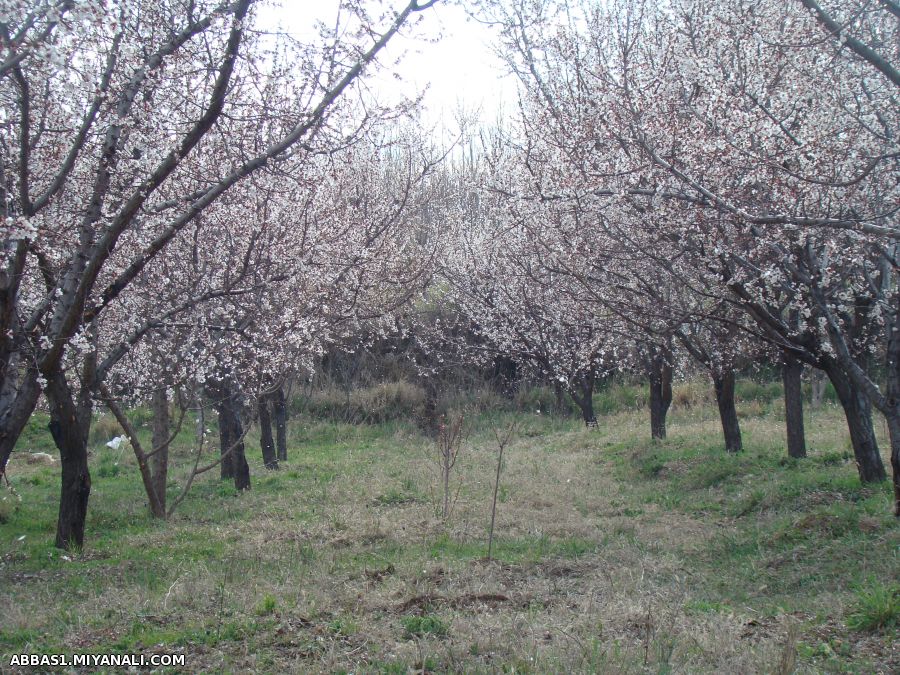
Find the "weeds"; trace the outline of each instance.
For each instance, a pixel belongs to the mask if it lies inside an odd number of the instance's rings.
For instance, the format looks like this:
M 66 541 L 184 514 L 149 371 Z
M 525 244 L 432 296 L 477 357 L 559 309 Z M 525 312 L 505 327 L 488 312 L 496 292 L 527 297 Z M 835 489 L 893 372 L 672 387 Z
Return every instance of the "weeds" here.
M 847 618 L 848 627 L 856 631 L 876 631 L 900 626 L 900 584 L 887 585 L 879 582 L 870 580 L 869 584 L 857 594 L 855 606 Z
M 429 615 L 414 615 L 401 618 L 401 623 L 404 629 L 404 633 L 407 638 L 428 636 L 439 637 L 447 636 L 449 631 L 446 623 L 437 617 Z

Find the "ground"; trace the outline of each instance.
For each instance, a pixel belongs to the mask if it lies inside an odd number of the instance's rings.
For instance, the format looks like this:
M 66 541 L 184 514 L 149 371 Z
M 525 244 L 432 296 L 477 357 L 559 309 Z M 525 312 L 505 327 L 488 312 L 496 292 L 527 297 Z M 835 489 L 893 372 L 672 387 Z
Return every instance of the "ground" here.
M 150 520 L 129 448 L 113 451 L 96 438 L 91 459 L 94 482 L 84 552 L 67 554 L 52 548 L 59 466 L 26 463 L 28 450 L 44 450 L 38 418 L 11 461 L 0 526 L 0 671 L 7 672 L 11 653 L 185 653 L 188 672 L 514 672 L 685 673 L 900 672 L 900 525 L 891 515 L 888 485 L 860 486 L 839 410 L 829 404 L 807 414 L 809 459 L 786 459 L 779 401 L 743 401 L 739 406 L 746 449 L 740 456 L 726 456 L 712 406 L 685 401 L 670 413 L 668 440 L 651 443 L 647 411 L 626 405 L 602 417 L 597 431 L 535 411 L 473 415 L 452 480 L 456 506 L 446 523 L 439 516 L 436 446 L 409 424 L 349 425 L 303 418 L 292 421 L 289 459 L 278 472 L 266 472 L 254 440 L 248 446 L 254 488 L 240 495 L 210 472 L 199 480 L 168 524 Z M 515 425 L 500 479 L 493 559 L 485 558 L 497 450 L 493 430 Z M 190 456 L 187 432 L 179 438 L 170 489 L 175 494 Z

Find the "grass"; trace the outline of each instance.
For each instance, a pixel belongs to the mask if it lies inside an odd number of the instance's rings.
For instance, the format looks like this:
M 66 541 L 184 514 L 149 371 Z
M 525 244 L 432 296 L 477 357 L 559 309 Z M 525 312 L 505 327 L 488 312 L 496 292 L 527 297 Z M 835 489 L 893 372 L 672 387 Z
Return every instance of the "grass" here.
M 256 438 L 247 441 L 254 488 L 242 494 L 206 473 L 168 524 L 149 519 L 133 457 L 106 447 L 103 433 L 91 442 L 93 487 L 85 552 L 66 555 L 52 547 L 58 494 L 58 466 L 28 465 L 17 452 L 8 468 L 11 487 L 0 507 L 0 669 L 12 652 L 184 652 L 188 671 L 251 671 L 404 673 L 414 670 L 462 672 L 772 672 L 793 661 L 798 672 L 897 672 L 900 666 L 897 648 L 900 527 L 890 513 L 889 487 L 859 485 L 840 411 L 829 404 L 808 413 L 808 460 L 786 459 L 781 416 L 767 386 L 738 403 L 746 451 L 736 456 L 725 455 L 715 412 L 698 385 L 689 385 L 670 414 L 668 440 L 650 442 L 647 412 L 635 403 L 636 387 L 604 393 L 610 410 L 593 432 L 577 421 L 530 412 L 494 411 L 471 417 L 457 468 L 460 494 L 450 523 L 439 520 L 435 447 L 407 422 L 354 425 L 303 418 L 291 426 L 289 459 L 277 473 L 264 471 Z M 485 560 L 495 449 L 491 432 L 515 419 L 519 426 L 503 467 L 493 561 Z M 191 457 L 187 434 L 174 447 L 169 490 L 176 493 Z M 48 451 L 45 419 L 30 423 L 25 449 Z

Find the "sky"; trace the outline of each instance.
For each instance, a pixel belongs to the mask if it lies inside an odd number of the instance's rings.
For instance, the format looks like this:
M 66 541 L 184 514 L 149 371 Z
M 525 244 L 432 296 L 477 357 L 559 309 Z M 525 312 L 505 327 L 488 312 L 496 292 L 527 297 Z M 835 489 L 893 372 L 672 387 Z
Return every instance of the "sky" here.
M 516 96 L 515 78 L 507 73 L 503 64 L 490 48 L 496 29 L 467 18 L 464 9 L 455 3 L 438 2 L 435 6 L 423 11 L 421 21 L 413 30 L 394 36 L 380 59 L 387 66 L 402 58 L 395 70 L 401 79 L 394 78 L 393 71 L 385 69 L 371 80 L 379 95 L 394 96 L 401 92 L 411 95 L 428 87 L 424 102 L 423 121 L 430 126 L 451 129 L 455 127 L 456 114 L 460 107 L 469 113 L 475 113 L 482 124 L 492 125 L 515 108 Z M 283 0 L 280 7 L 265 7 L 260 17 L 263 25 L 277 27 L 300 38 L 310 35 L 311 26 L 317 18 L 333 25 L 339 3 L 335 0 L 312 2 L 299 0 Z M 392 0 L 398 9 L 405 0 Z

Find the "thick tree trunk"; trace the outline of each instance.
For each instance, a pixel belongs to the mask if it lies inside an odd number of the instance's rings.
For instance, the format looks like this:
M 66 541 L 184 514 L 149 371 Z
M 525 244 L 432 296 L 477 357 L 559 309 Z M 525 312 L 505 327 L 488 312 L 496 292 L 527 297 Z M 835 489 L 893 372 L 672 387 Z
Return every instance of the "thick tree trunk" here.
M 51 420 L 48 426 L 55 443 L 60 452 L 61 468 L 61 492 L 55 546 L 67 550 L 83 548 L 86 516 L 91 486 L 88 464 L 87 447 L 90 419 L 89 396 L 80 407 L 76 404 L 63 372 L 57 371 L 47 378 L 48 382 L 45 392 L 49 407 Z
M 598 423 L 593 406 L 593 395 L 595 379 L 593 373 L 578 379 L 577 386 L 570 389 L 570 394 L 581 411 L 582 418 L 587 428 L 598 428 Z
M 287 406 L 283 387 L 278 387 L 272 396 L 273 408 L 272 414 L 275 427 L 276 438 L 277 458 L 280 461 L 287 461 Z
M 742 451 L 742 438 L 735 403 L 735 375 L 733 369 L 729 369 L 722 373 L 714 373 L 712 377 L 725 442 L 726 452 L 735 453 Z
M 666 439 L 666 415 L 672 401 L 672 368 L 668 360 L 667 350 L 656 349 L 650 362 L 649 374 L 650 384 L 650 400 L 651 432 L 652 438 L 661 439 Z
M 152 471 L 152 484 L 157 500 L 159 512 L 153 514 L 159 517 L 165 518 L 166 510 L 167 473 L 168 469 L 168 450 L 170 431 L 170 425 L 169 404 L 165 389 L 159 389 L 153 393 L 151 404 L 153 416 L 152 423 L 152 454 L 150 458 L 150 464 Z
M 795 458 L 803 458 L 807 456 L 803 413 L 802 382 L 802 363 L 786 350 L 783 354 L 782 369 L 782 375 L 784 391 L 785 416 L 788 456 Z
M 879 452 L 872 422 L 871 404 L 863 392 L 853 385 L 848 376 L 836 365 L 828 365 L 826 372 L 835 389 L 840 402 L 844 410 L 860 479 L 864 483 L 879 482 L 887 479 L 886 471 Z
M 260 432 L 260 438 L 261 450 L 265 467 L 266 469 L 275 470 L 279 469 L 272 429 L 272 422 L 268 407 L 267 397 L 261 396 L 258 402 L 258 413 Z

